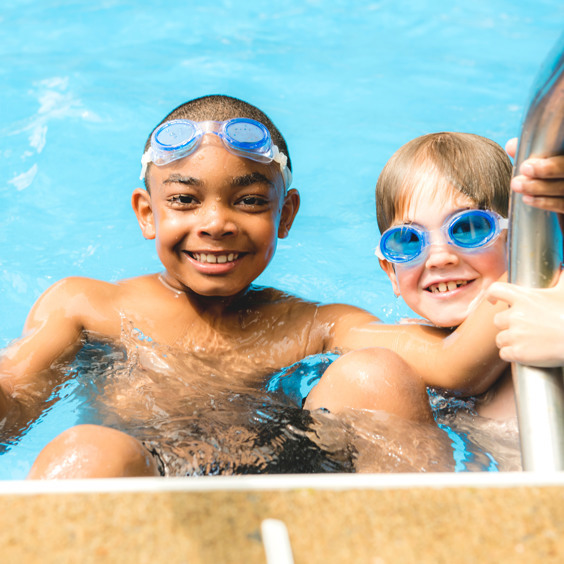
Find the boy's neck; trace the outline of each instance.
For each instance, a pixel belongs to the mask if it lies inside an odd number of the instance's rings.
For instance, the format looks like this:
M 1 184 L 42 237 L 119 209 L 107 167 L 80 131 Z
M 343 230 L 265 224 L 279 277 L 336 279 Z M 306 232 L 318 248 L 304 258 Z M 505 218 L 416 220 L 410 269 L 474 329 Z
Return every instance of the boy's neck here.
M 232 296 L 205 296 L 195 293 L 189 288 L 179 289 L 171 284 L 167 279 L 166 274 L 159 273 L 158 279 L 165 287 L 179 296 L 185 296 L 195 311 L 203 317 L 209 317 L 218 319 L 226 315 L 248 309 L 252 309 L 253 299 L 250 299 L 250 295 L 254 286 L 249 286 L 242 291 Z

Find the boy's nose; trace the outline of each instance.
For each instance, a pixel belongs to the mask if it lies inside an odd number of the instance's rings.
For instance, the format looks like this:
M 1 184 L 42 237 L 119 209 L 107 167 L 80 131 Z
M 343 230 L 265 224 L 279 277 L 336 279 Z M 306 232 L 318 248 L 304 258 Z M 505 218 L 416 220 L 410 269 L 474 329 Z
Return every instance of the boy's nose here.
M 201 210 L 200 215 L 199 231 L 201 235 L 207 236 L 215 238 L 219 238 L 235 234 L 237 230 L 236 225 L 232 219 L 228 209 L 220 204 L 213 203 Z
M 459 262 L 459 257 L 455 249 L 444 240 L 439 241 L 435 240 L 429 245 L 427 258 L 425 264 L 427 268 L 440 268 L 453 265 L 457 265 Z

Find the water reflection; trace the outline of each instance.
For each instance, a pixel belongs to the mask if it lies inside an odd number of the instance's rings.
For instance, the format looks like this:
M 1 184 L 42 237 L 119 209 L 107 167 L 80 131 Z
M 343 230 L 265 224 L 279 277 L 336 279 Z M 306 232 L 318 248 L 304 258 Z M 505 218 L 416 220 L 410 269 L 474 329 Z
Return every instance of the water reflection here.
M 352 410 L 337 417 L 322 410 L 311 412 L 301 409 L 302 400 L 336 356 L 332 355 L 315 355 L 264 379 L 264 386 L 260 388 L 214 366 L 212 361 L 160 347 L 133 331 L 123 337 L 119 344 L 91 336 L 72 363 L 56 367 L 69 373 L 69 380 L 56 391 L 57 401 L 72 401 L 79 422 L 101 424 L 122 430 L 142 441 L 157 458 L 167 476 L 181 476 L 337 472 L 409 472 L 519 470 L 520 460 L 516 423 L 492 421 L 473 414 L 472 404 L 431 393 L 431 402 L 439 426 L 416 424 L 382 412 Z

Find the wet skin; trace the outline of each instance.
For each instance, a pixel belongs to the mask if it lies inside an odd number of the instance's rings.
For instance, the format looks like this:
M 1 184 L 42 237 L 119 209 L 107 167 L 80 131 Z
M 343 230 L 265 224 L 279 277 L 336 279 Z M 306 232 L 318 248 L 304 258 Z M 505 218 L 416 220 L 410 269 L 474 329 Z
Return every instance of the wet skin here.
M 166 270 L 166 281 L 172 286 L 183 291 L 188 290 L 201 296 L 233 297 L 245 290 L 264 270 L 274 255 L 277 239 L 287 236 L 299 204 L 297 192 L 291 189 L 285 196 L 282 176 L 276 164 L 266 165 L 236 156 L 225 150 L 216 136 L 207 136 L 196 154 L 161 167 L 149 166 L 150 194 L 140 188 L 133 193 L 132 203 L 144 235 L 148 239 L 155 239 L 158 255 Z
M 493 336 L 487 331 L 480 332 L 480 355 L 461 355 L 459 341 L 445 342 L 443 332 L 431 328 L 384 326 L 370 313 L 344 304 L 318 305 L 270 288 L 254 288 L 249 286 L 266 267 L 274 254 L 277 239 L 287 235 L 300 203 L 295 189 L 283 195 L 282 176 L 277 164 L 266 165 L 235 156 L 225 150 L 213 135 L 191 156 L 162 167 L 148 167 L 150 193 L 138 188 L 133 192 L 132 203 L 144 237 L 154 240 L 165 272 L 111 283 L 85 278 L 69 278 L 56 283 L 39 298 L 29 314 L 22 337 L 13 343 L 0 360 L 0 406 L 13 424 L 37 417 L 54 387 L 68 374 L 49 370 L 53 362 L 74 356 L 89 331 L 119 342 L 134 329 L 178 355 L 193 356 L 197 363 L 209 360 L 216 370 L 228 375 L 231 381 L 261 386 L 269 374 L 306 356 L 327 351 L 382 346 L 397 352 L 426 384 L 446 387 L 463 385 L 470 392 L 477 365 L 489 367 L 476 385 L 486 389 L 500 371 Z M 410 410 L 407 396 L 401 404 L 402 411 L 415 415 L 428 412 L 425 390 L 420 386 Z M 496 308 L 486 303 L 481 314 L 490 318 Z M 180 376 L 188 383 L 195 372 L 183 369 Z M 395 408 L 383 398 L 379 409 Z M 81 446 L 80 432 L 70 444 Z M 147 466 L 144 453 L 136 467 Z M 100 445 L 102 454 L 107 441 L 100 439 Z M 130 460 L 124 460 L 124 467 L 131 468 Z M 97 434 L 85 429 L 88 438 Z M 130 443 L 124 436 L 124 451 Z
M 381 260 L 381 264 L 391 280 L 396 295 L 400 295 L 411 309 L 435 325 L 441 327 L 456 327 L 462 323 L 483 296 L 488 287 L 502 276 L 506 269 L 505 232 L 501 234 L 493 244 L 484 249 L 470 252 L 460 249 L 448 243 L 439 229 L 447 218 L 457 211 L 477 208 L 471 199 L 463 195 L 424 197 L 421 190 L 411 201 L 403 216 L 394 220 L 393 225 L 414 223 L 431 232 L 430 238 L 431 242 L 425 256 L 421 260 L 410 263 L 392 265 L 389 261 Z

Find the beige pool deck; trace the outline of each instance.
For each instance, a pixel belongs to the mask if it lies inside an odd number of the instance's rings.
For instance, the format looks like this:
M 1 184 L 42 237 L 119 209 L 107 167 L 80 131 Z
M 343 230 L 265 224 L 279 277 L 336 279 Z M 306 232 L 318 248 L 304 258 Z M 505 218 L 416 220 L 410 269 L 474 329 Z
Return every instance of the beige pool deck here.
M 99 480 L 44 482 L 0 481 L 0 563 L 123 563 L 267 563 L 261 525 L 266 518 L 280 520 L 287 526 L 294 563 L 357 563 L 380 564 L 413 563 L 564 563 L 564 473 L 448 473 L 438 474 L 268 476 Z M 269 535 L 265 535 L 268 547 L 273 548 Z

